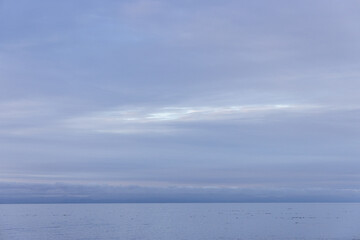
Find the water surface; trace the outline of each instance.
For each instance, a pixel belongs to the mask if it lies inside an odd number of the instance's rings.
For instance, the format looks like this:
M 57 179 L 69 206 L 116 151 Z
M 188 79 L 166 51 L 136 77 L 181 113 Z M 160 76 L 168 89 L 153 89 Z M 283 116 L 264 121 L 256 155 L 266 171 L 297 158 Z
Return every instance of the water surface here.
M 194 204 L 173 204 L 28 204 L 0 205 L 0 240 L 61 240 L 68 239 L 95 240 L 100 239 L 109 240 L 113 239 L 140 240 L 266 240 L 313 239 L 352 240 L 360 240 L 360 204 L 327 204 L 321 203 L 315 204 L 305 203 L 301 204 L 293 203 L 282 204 L 284 203 L 265 204 L 261 203 L 251 204 L 240 203 L 236 204 L 223 203 L 209 204 L 198 203 Z

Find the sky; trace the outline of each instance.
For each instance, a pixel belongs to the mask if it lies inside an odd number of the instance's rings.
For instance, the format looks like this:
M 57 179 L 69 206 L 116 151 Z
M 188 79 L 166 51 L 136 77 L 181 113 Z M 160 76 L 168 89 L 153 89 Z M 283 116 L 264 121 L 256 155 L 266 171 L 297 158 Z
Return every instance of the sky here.
M 360 1 L 312 0 L 297 1 L 277 0 L 272 1 L 258 0 L 191 1 L 159 0 L 48 0 L 0 0 L 0 202 L 75 201 L 255 201 L 360 201 L 360 93 L 360 14 Z

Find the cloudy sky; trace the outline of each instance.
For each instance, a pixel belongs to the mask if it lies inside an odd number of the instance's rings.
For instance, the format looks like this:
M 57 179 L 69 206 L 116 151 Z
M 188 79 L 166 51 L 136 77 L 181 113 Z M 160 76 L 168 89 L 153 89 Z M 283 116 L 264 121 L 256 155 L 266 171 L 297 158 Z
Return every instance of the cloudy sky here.
M 321 194 L 331 197 L 342 196 L 347 199 L 360 200 L 360 26 L 360 5 L 359 1 L 311 0 L 298 1 L 276 0 L 242 1 L 109 0 L 48 1 L 32 0 L 1 0 L 0 5 L 0 176 L 1 195 L 7 198 L 25 199 L 32 194 L 44 196 L 55 195 L 59 197 L 80 195 L 88 197 L 90 192 L 109 193 L 110 198 L 126 195 L 130 189 L 136 189 L 137 196 L 146 197 L 160 191 L 162 195 L 173 194 L 179 200 L 187 194 L 206 193 L 245 196 L 258 200 L 265 196 L 289 198 L 300 195 L 310 200 Z

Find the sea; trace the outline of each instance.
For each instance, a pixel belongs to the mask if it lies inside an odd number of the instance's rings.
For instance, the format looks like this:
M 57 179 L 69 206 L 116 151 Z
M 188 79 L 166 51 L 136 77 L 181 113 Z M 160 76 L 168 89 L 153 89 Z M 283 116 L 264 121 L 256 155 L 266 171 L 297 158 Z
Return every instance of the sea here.
M 329 240 L 360 240 L 360 204 L 354 203 L 147 203 L 125 204 L 0 204 L 0 240 L 7 240 L 160 240 L 301 240 Z

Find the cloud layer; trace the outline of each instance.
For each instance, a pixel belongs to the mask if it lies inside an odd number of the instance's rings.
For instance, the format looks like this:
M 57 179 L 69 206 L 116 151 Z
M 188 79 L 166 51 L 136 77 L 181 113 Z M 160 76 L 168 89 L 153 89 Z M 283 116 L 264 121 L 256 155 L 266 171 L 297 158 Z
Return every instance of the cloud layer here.
M 272 188 L 271 198 L 304 191 L 307 199 L 318 199 L 314 189 L 328 193 L 332 191 L 350 196 L 359 189 L 358 178 L 360 100 L 358 92 L 360 85 L 360 35 L 358 28 L 360 4 L 356 1 L 311 1 L 291 2 L 282 0 L 270 1 L 165 1 L 161 0 L 109 1 L 15 1 L 3 0 L 0 5 L 0 163 L 0 180 L 4 189 L 15 188 L 17 202 L 29 198 L 24 188 L 14 187 L 26 183 L 47 185 L 36 192 L 58 191 L 59 183 L 86 187 L 90 184 L 105 186 L 138 186 L 145 195 L 152 189 L 163 188 L 164 197 L 171 188 L 193 188 L 202 193 L 202 188 L 212 187 L 220 189 L 238 188 L 239 196 L 249 190 L 257 192 L 251 198 L 253 202 Z M 11 200 L 12 192 L 6 190 L 6 194 Z M 180 198 L 182 190 L 175 195 Z

